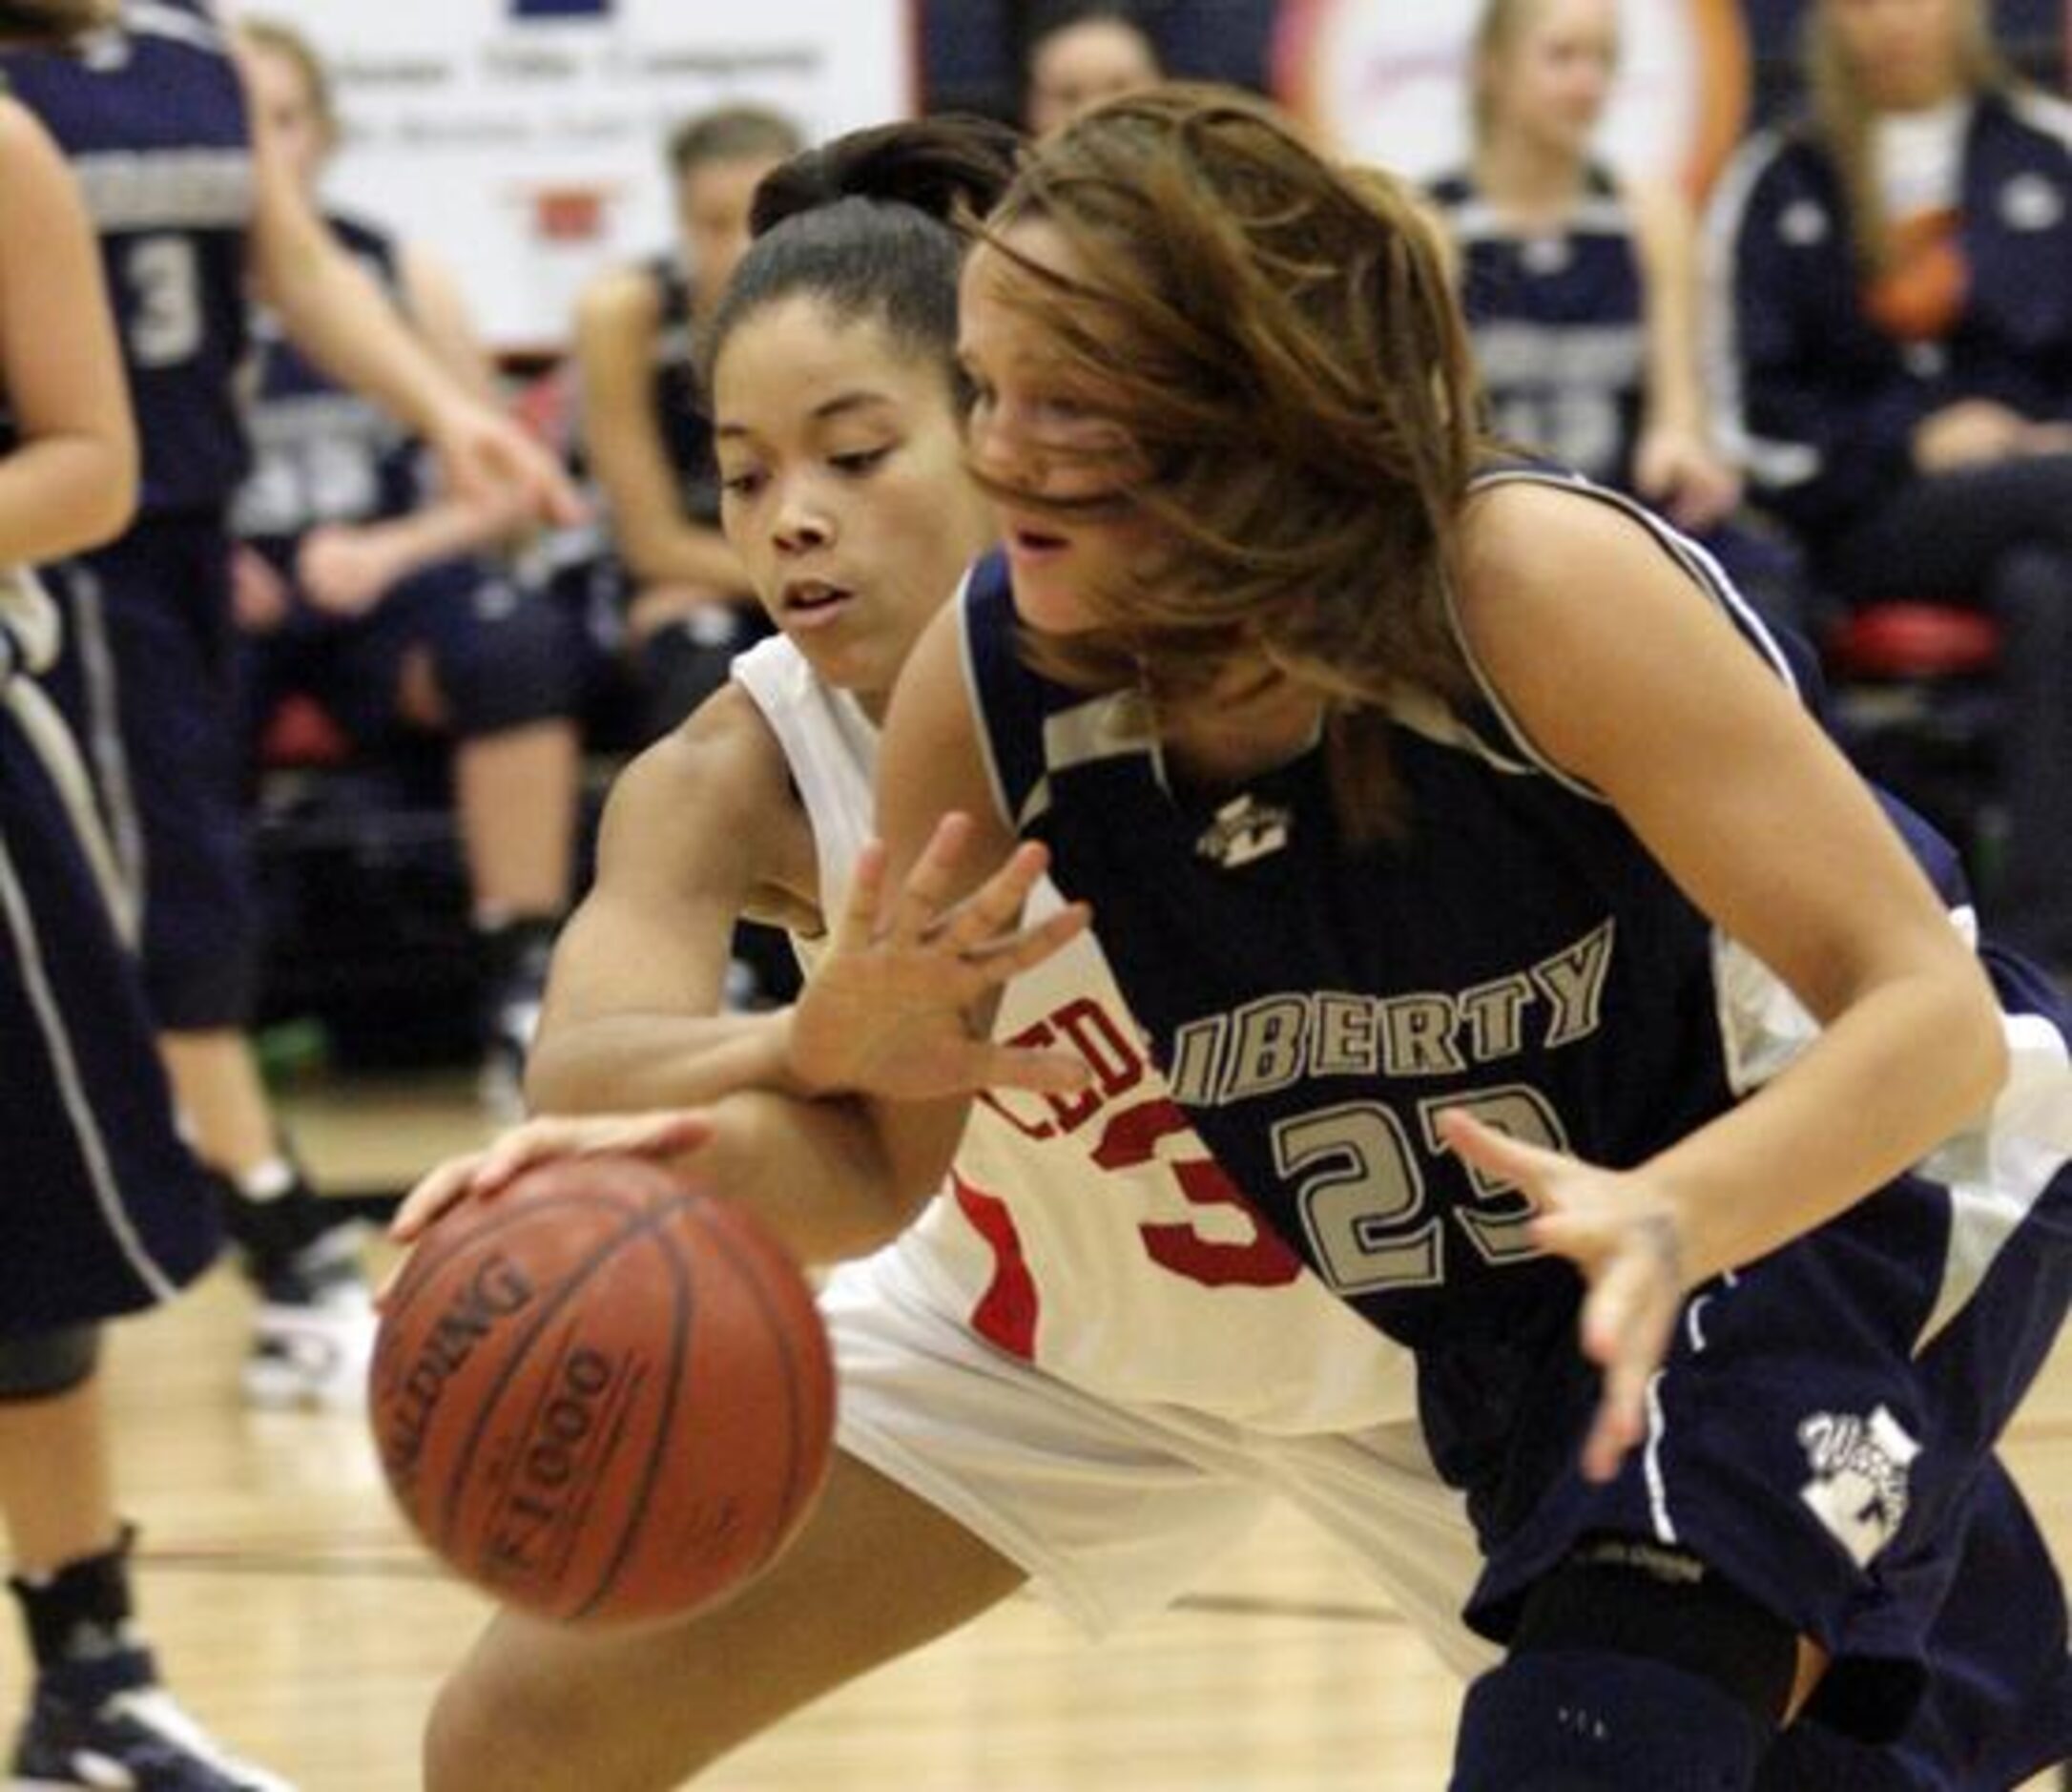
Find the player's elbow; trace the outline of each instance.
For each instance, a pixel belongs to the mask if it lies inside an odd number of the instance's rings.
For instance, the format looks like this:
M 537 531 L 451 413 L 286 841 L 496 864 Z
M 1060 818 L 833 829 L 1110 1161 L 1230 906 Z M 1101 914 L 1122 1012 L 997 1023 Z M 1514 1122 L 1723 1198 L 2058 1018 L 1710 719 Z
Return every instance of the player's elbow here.
M 622 1066 L 598 1062 L 598 1054 L 587 1049 L 585 1043 L 544 1034 L 536 1039 L 527 1056 L 523 1076 L 523 1093 L 528 1113 L 587 1114 L 624 1111 L 628 1104 Z
M 2011 1059 L 2004 1019 L 1997 997 L 1979 961 L 1970 958 L 1962 974 L 1948 978 L 1949 988 L 1941 1002 L 1946 1011 L 1939 1028 L 1923 1035 L 1938 1039 L 1949 1057 L 1954 1087 L 1966 1098 L 1963 1112 L 1973 1114 L 1983 1111 L 1999 1096 L 2010 1076 Z
M 111 472 L 105 483 L 98 485 L 91 499 L 77 517 L 80 549 L 105 544 L 125 533 L 136 516 L 138 490 L 134 466 Z
M 860 1112 L 845 1134 L 854 1174 L 852 1186 L 858 1198 L 844 1205 L 842 1237 L 836 1257 L 862 1256 L 890 1242 L 913 1222 L 942 1187 L 948 1169 L 948 1154 L 903 1141 Z

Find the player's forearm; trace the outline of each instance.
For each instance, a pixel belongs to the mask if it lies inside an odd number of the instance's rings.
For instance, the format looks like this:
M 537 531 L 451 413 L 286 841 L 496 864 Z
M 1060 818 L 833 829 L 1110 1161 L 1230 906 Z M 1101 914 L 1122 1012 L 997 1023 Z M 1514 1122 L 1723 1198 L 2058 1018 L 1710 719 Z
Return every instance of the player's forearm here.
M 1687 1276 L 1693 1283 L 1751 1261 L 1848 1209 L 1874 1189 L 1910 1167 L 1986 1110 L 2006 1076 L 2006 1048 L 1997 1008 L 1981 976 L 1962 978 L 1925 974 L 1885 983 L 1843 1012 L 1793 1066 L 1766 1088 L 1647 1163 L 1644 1173 L 1662 1181 L 1683 1212 Z
M 412 333 L 373 278 L 323 232 L 300 219 L 268 218 L 258 267 L 262 298 L 280 316 L 292 341 L 334 379 L 379 403 L 425 435 L 437 437 L 452 406 L 475 402 Z
M 785 1054 L 785 1013 L 748 1014 L 616 1013 L 546 1028 L 530 1054 L 525 1082 L 529 1106 L 542 1113 L 602 1113 L 702 1106 L 744 1091 L 796 1091 Z
M 714 1136 L 686 1160 L 692 1173 L 726 1198 L 750 1203 L 801 1263 L 825 1263 L 865 1254 L 888 1242 L 914 1219 L 934 1190 L 934 1182 L 916 1189 L 901 1179 L 863 1103 L 845 1098 L 807 1099 L 766 1092 L 747 1092 L 727 1097 L 713 1108 Z
M 366 534 L 379 541 L 396 565 L 396 579 L 407 576 L 438 561 L 470 553 L 495 546 L 512 533 L 523 515 L 515 501 L 505 505 L 458 498 L 440 501 L 404 516 L 364 526 Z

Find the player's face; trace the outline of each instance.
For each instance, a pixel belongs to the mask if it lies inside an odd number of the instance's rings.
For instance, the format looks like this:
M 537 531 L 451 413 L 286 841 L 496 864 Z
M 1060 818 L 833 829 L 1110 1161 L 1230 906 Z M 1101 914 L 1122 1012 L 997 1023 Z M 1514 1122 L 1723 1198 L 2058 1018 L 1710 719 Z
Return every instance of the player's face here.
M 1012 255 L 981 242 L 966 260 L 960 303 L 960 357 L 974 392 L 966 435 L 973 466 L 1000 487 L 1055 500 L 1115 500 L 1113 505 L 1066 518 L 997 494 L 993 501 L 998 532 L 1010 565 L 1016 611 L 1032 627 L 1060 635 L 1087 629 L 1095 621 L 1085 601 L 1086 592 L 1147 571 L 1161 535 L 1155 524 L 1129 505 L 1117 487 L 1142 462 L 1125 430 L 1070 384 L 1041 324 L 1013 301 L 1017 285 L 1030 278 L 1014 260 L 1016 255 L 1072 278 L 1075 261 L 1061 234 L 1046 221 L 1031 220 L 1011 226 L 1002 238 Z
M 945 368 L 933 357 L 905 350 L 873 320 L 840 320 L 811 297 L 794 297 L 752 312 L 727 337 L 712 376 L 723 528 L 770 615 L 827 682 L 850 690 L 876 718 L 918 636 L 993 536 L 985 504 L 964 469 L 959 422 Z
M 1960 45 L 1972 0 L 1827 0 L 1825 24 L 1872 103 L 1884 110 L 1910 111 L 1933 106 L 1954 94 L 1960 83 Z
M 749 243 L 749 223 L 755 189 L 777 161 L 758 156 L 710 161 L 695 167 L 680 184 L 678 195 L 679 226 L 691 268 L 696 277 L 699 310 L 711 313 Z
M 1041 135 L 1065 123 L 1092 105 L 1159 81 L 1161 73 L 1144 38 L 1119 20 L 1093 19 L 1054 32 L 1041 44 L 1029 69 L 1026 124 L 1033 135 Z
M 1584 154 L 1603 114 L 1617 73 L 1619 44 L 1615 0 L 1536 0 L 1525 7 L 1519 29 L 1485 73 L 1496 120 L 1526 140 L 1549 152 L 1574 156 Z
M 304 190 L 312 189 L 333 145 L 330 134 L 302 70 L 293 58 L 265 46 L 253 45 L 245 58 L 253 106 L 262 118 L 282 163 Z

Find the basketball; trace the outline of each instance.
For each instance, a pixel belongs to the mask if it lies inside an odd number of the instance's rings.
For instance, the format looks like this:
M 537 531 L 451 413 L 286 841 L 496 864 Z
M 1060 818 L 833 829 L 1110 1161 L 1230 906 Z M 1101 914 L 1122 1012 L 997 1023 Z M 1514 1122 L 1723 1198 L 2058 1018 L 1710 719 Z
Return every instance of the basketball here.
M 755 1218 L 644 1159 L 623 1156 L 556 1160 L 529 1171 L 491 1199 L 467 1200 L 432 1225 L 408 1260 L 384 1307 L 369 1380 L 372 1421 L 386 1481 L 412 1526 L 445 1564 L 502 1602 L 572 1625 L 626 1624 L 686 1614 L 726 1595 L 775 1557 L 809 1511 L 828 1467 L 834 1409 L 834 1373 L 823 1326 L 803 1276 Z

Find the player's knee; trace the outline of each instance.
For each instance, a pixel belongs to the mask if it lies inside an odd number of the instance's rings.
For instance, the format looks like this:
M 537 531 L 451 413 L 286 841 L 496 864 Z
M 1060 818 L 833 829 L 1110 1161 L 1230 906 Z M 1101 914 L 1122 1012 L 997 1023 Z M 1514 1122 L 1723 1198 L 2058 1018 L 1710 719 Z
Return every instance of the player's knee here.
M 1515 1657 L 1473 1683 L 1463 1706 L 1450 1792 L 1749 1792 L 1774 1730 L 1704 1676 L 1606 1650 L 1564 1650 Z
M 445 1682 L 435 1700 L 423 1738 L 423 1768 L 425 1792 L 542 1792 L 572 1784 L 574 1769 L 557 1744 L 550 1718 L 538 1705 L 498 1696 L 493 1682 L 487 1683 L 469 1666 Z
M 439 1691 L 424 1733 L 422 1759 L 424 1792 L 670 1792 L 713 1757 L 682 1758 L 679 1750 L 659 1748 L 642 1724 L 630 1720 L 622 1700 L 595 1694 L 595 1664 L 583 1663 L 559 1647 L 542 1654 L 518 1641 L 501 1618 L 466 1662 Z
M 98 1365 L 101 1331 L 97 1323 L 91 1323 L 0 1338 L 0 1403 L 28 1402 L 58 1397 L 87 1383 Z
M 1505 1663 L 1474 1684 L 1463 1711 L 1453 1792 L 1595 1792 L 1646 1787 L 1650 1792 L 1745 1792 L 1780 1724 L 1792 1691 L 1799 1651 L 1792 1629 L 1689 1555 L 1617 1539 L 1589 1542 L 1532 1591 Z
M 466 740 L 572 715 L 577 703 L 577 675 L 564 622 L 550 604 L 515 595 L 508 609 L 477 623 L 465 647 L 442 656 L 434 671 L 449 710 L 454 733 Z

